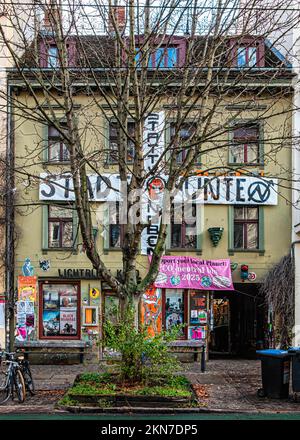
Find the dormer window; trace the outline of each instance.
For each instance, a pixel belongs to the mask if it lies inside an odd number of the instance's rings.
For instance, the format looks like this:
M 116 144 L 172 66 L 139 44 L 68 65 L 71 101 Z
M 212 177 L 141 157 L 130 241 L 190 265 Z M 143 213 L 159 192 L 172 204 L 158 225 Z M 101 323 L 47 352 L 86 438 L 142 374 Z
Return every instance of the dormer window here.
M 248 47 L 244 47 L 242 46 L 237 48 L 237 66 L 240 67 L 255 67 L 257 64 L 257 48 L 254 46 Z
M 245 68 L 264 67 L 265 61 L 265 47 L 263 38 L 255 38 L 250 36 L 248 37 L 238 38 L 240 39 L 235 38 L 230 40 L 230 55 L 232 67 Z
M 178 47 L 161 47 L 152 52 L 149 56 L 148 63 L 148 67 L 152 69 L 157 68 L 157 69 L 162 68 L 172 68 L 178 66 Z M 136 50 L 136 55 L 135 60 L 136 58 L 137 67 L 140 67 L 141 57 L 141 52 L 138 47 Z
M 48 48 L 47 59 L 47 67 L 51 68 L 55 68 L 59 67 L 59 57 L 58 50 L 57 46 L 53 45 L 52 45 Z
M 171 69 L 177 67 L 181 67 L 184 65 L 186 53 L 186 40 L 184 37 L 174 36 L 167 36 L 163 37 L 159 36 L 151 40 L 150 49 L 144 51 L 143 46 L 144 40 L 142 36 L 137 36 L 135 41 L 136 47 L 136 54 L 135 59 L 137 68 L 141 67 L 142 61 L 147 56 L 149 69 Z M 124 61 L 126 60 L 126 56 L 124 52 Z
M 56 42 L 54 38 L 46 38 L 40 41 L 40 66 L 43 68 L 50 68 L 55 69 L 60 67 L 60 57 L 61 55 L 57 46 Z M 68 66 L 72 67 L 76 65 L 76 45 L 75 40 L 69 38 L 66 44 L 67 60 Z
M 177 66 L 178 64 L 178 49 L 175 47 L 161 47 L 151 54 L 149 58 L 149 67 L 152 68 L 172 68 Z

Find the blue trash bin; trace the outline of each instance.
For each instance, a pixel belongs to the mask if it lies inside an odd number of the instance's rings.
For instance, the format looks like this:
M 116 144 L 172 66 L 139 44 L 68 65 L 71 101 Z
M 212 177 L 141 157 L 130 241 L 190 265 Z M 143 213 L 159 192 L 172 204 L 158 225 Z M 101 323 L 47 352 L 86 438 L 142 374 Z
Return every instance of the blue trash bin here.
M 287 350 L 268 349 L 264 350 L 260 350 L 256 351 L 258 357 L 261 361 L 262 389 L 258 390 L 258 396 L 263 397 L 277 398 L 279 399 L 288 398 L 289 394 L 290 365 L 290 355 Z
M 300 347 L 290 347 L 287 352 L 291 355 L 292 363 L 292 386 L 293 392 L 300 392 Z

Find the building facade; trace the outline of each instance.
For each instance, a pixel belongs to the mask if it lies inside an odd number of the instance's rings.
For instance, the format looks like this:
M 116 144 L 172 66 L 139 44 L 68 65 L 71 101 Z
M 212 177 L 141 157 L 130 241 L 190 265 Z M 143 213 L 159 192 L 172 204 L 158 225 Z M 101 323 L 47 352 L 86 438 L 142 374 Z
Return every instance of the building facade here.
M 291 205 L 291 153 L 290 144 L 292 125 L 292 72 L 260 38 L 254 44 L 249 36 L 239 44 L 231 60 L 236 70 L 256 67 L 243 84 L 232 82 L 231 88 L 222 96 L 210 125 L 219 129 L 214 142 L 222 147 L 204 149 L 196 165 L 193 180 L 202 192 L 201 203 L 195 203 L 195 225 L 176 221 L 177 210 L 172 211 L 162 264 L 166 262 L 167 275 L 162 266 L 156 284 L 145 293 L 139 307 L 140 321 L 152 324 L 153 330 L 167 329 L 175 323 L 185 324 L 181 339 L 204 339 L 211 352 L 246 354 L 270 343 L 264 299 L 259 295 L 259 286 L 265 274 L 290 249 Z M 50 123 L 54 113 L 64 123 L 65 114 L 59 106 L 60 97 L 54 93 L 56 102 L 46 101 L 39 85 L 31 79 L 41 103 L 49 112 L 49 121 L 40 123 L 19 112 L 13 114 L 14 133 L 13 142 L 15 167 L 27 172 L 15 175 L 15 237 L 14 285 L 18 292 L 16 311 L 17 345 L 39 350 L 77 351 L 89 344 L 90 352 L 100 356 L 103 323 L 105 319 L 114 319 L 114 306 L 118 304 L 118 297 L 91 266 L 83 245 L 74 204 L 68 150 L 56 128 Z M 105 119 L 98 106 L 106 107 L 105 99 L 99 93 L 97 105 L 80 81 L 73 78 L 79 128 L 84 135 L 87 151 L 101 144 L 107 154 L 92 164 L 114 184 L 118 173 L 115 158 L 117 138 L 115 118 L 108 107 Z M 94 240 L 104 262 L 113 274 L 122 276 L 122 226 L 116 204 L 112 222 L 111 198 L 91 167 L 89 181 L 92 204 Z M 29 94 L 24 79 L 11 70 L 10 85 L 21 107 L 35 111 L 37 102 Z M 176 115 L 164 97 L 151 114 L 163 121 L 164 133 L 161 148 L 172 136 L 172 123 Z M 155 232 L 152 228 L 142 242 L 136 268 L 142 278 L 146 274 L 151 250 L 155 244 Z M 50 43 L 48 49 L 40 45 L 41 71 L 55 69 L 55 48 Z M 189 137 L 196 120 L 196 107 L 193 119 L 181 127 L 180 142 Z M 75 67 L 78 40 L 69 43 Z M 189 275 L 195 265 L 203 276 L 193 279 Z M 214 268 L 215 285 L 205 270 L 202 266 Z M 134 155 L 129 141 L 127 158 L 129 165 Z M 177 166 L 183 165 L 185 152 L 181 151 L 177 159 Z M 160 183 L 159 179 L 147 187 L 155 191 Z M 170 57 L 179 56 L 172 45 Z M 178 52 L 185 41 L 181 37 Z M 165 276 L 170 280 L 164 285 Z

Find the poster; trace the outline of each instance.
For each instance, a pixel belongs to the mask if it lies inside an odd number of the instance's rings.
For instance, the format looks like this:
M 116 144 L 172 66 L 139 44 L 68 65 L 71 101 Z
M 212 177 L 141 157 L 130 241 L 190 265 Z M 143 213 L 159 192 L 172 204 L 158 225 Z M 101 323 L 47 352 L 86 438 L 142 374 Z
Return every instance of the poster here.
M 65 308 L 61 307 L 60 310 L 60 321 L 59 319 L 60 334 L 69 335 L 76 335 L 77 333 L 77 309 L 75 308 L 71 308 L 67 307 Z
M 161 332 L 162 326 L 162 303 L 161 290 L 154 287 L 151 287 L 147 289 L 142 298 L 141 307 L 141 324 L 147 326 L 147 331 L 149 336 L 152 337 Z
M 58 308 L 59 306 L 59 298 L 58 293 L 55 289 L 54 291 L 48 290 L 50 291 L 44 291 L 43 293 L 43 297 L 44 309 L 49 310 L 54 310 Z
M 192 327 L 189 327 L 188 338 L 194 340 L 201 340 L 206 338 L 206 327 L 204 326 L 196 326 Z
M 36 301 L 36 293 L 37 277 L 35 276 L 18 276 L 18 299 L 21 300 Z
M 60 322 L 59 315 L 59 311 L 54 311 L 44 310 L 43 313 L 43 326 L 44 332 L 42 333 L 46 336 L 55 336 L 59 334 L 59 326 Z

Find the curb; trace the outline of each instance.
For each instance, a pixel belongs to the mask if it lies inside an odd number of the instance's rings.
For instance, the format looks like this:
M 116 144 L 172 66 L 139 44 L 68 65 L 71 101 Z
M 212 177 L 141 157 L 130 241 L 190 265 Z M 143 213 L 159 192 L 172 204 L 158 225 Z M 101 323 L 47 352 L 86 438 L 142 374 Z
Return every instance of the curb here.
M 77 406 L 70 406 L 58 405 L 57 410 L 63 411 L 67 411 L 73 413 L 121 413 L 133 413 L 156 414 L 166 414 L 203 413 L 230 414 L 243 414 L 241 413 L 250 414 L 256 414 L 261 412 L 250 410 L 239 411 L 233 410 L 216 409 L 198 408 L 191 407 L 183 408 L 158 407 L 154 408 L 148 407 L 109 407 L 103 408 L 99 407 Z

